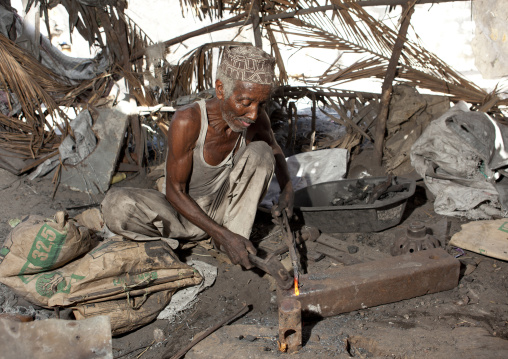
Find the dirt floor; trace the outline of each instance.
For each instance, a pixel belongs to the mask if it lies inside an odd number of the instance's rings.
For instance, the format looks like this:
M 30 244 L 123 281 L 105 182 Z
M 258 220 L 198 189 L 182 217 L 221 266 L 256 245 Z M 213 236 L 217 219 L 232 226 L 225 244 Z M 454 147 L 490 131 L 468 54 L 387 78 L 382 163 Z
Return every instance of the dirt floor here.
M 318 320 L 305 318 L 303 330 L 304 345 L 300 353 L 290 356 L 297 358 L 351 358 L 508 358 L 508 290 L 507 263 L 467 251 L 459 259 L 462 264 L 459 286 L 451 290 L 356 311 Z M 266 358 L 288 356 L 277 351 L 278 318 L 276 285 L 270 278 L 259 271 L 247 271 L 228 263 L 221 257 L 216 258 L 205 248 L 198 246 L 180 253 L 181 260 L 196 259 L 218 266 L 218 276 L 214 285 L 199 295 L 198 300 L 173 322 L 158 320 L 135 331 L 113 339 L 114 358 L 161 358 L 173 355 L 200 333 L 237 310 L 245 303 L 253 307 L 246 315 L 210 336 L 187 354 L 186 358 Z M 104 196 L 89 196 L 60 186 L 52 200 L 53 186 L 49 177 L 31 182 L 24 177 L 20 178 L 0 169 L 0 245 L 11 230 L 9 222 L 32 213 L 50 217 L 58 210 L 67 210 L 72 217 L 88 206 L 97 206 Z M 376 233 L 331 233 L 341 245 L 351 249 L 349 255 L 362 260 L 374 260 L 388 257 L 398 227 Z M 444 218 L 434 213 L 432 195 L 427 192 L 422 182 L 417 182 L 416 194 L 408 201 L 400 227 L 404 227 L 414 219 L 434 224 Z M 55 316 L 53 311 L 35 307 L 15 295 L 6 287 L 0 284 L 0 312 L 13 312 L 34 315 L 38 320 Z M 280 238 L 267 215 L 259 211 L 253 234 L 255 242 L 270 234 L 268 241 L 276 245 Z M 121 186 L 152 188 L 154 183 L 138 174 L 116 185 Z M 309 264 L 309 271 L 342 267 L 340 261 L 327 257 L 316 263 Z M 451 234 L 457 232 L 465 221 L 451 217 Z M 453 257 L 460 253 L 446 245 L 446 249 Z

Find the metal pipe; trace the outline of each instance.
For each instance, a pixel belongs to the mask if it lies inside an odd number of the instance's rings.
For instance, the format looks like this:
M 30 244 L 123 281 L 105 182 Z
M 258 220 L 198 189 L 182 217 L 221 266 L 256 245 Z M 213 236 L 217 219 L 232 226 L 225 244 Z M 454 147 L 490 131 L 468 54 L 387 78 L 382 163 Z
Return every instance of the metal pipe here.
M 279 338 L 278 342 L 279 350 L 283 352 L 294 353 L 300 350 L 302 346 L 302 331 L 301 308 L 301 304 L 298 300 L 291 298 L 285 298 L 280 302 L 279 309 Z

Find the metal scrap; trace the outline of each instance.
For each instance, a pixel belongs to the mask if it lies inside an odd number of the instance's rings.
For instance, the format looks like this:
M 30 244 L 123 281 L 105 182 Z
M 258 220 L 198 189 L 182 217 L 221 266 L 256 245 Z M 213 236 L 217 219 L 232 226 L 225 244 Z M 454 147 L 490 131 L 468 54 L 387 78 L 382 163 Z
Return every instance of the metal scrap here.
M 433 226 L 426 226 L 424 222 L 418 221 L 414 221 L 409 224 L 406 230 L 397 236 L 392 246 L 390 251 L 393 256 L 441 247 L 444 241 L 443 237 L 440 241 L 439 236 L 440 233 L 444 238 L 445 233 L 442 230 L 448 226 L 448 221 L 444 219 L 443 223 L 439 222 Z
M 366 183 L 365 179 L 358 179 L 355 183 L 348 186 L 346 195 L 339 192 L 335 193 L 334 197 L 331 201 L 331 205 L 338 206 L 364 204 L 374 204 L 376 200 L 381 200 L 393 197 L 395 192 L 407 191 L 407 188 L 403 185 L 398 183 L 397 178 L 389 175 L 387 179 L 376 185 Z

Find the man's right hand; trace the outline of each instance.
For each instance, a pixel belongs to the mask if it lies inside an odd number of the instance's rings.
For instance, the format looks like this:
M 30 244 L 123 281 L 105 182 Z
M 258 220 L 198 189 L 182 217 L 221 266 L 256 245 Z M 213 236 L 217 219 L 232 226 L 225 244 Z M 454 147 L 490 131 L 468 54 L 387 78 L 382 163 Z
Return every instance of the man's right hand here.
M 234 233 L 228 230 L 227 229 L 220 239 L 214 239 L 215 244 L 223 251 L 227 254 L 233 264 L 239 264 L 245 268 L 249 269 L 253 267 L 252 263 L 248 260 L 248 254 L 250 253 L 255 255 L 257 251 L 253 245 L 249 240 L 244 237 Z

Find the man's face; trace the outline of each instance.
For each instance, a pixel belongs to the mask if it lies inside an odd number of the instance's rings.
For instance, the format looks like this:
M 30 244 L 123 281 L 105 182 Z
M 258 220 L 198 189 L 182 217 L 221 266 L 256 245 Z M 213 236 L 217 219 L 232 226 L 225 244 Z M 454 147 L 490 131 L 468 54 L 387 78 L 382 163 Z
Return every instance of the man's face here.
M 240 81 L 238 80 L 231 96 L 223 100 L 222 114 L 223 118 L 234 132 L 242 132 L 257 120 L 258 114 L 260 109 L 269 99 L 272 86 Z

